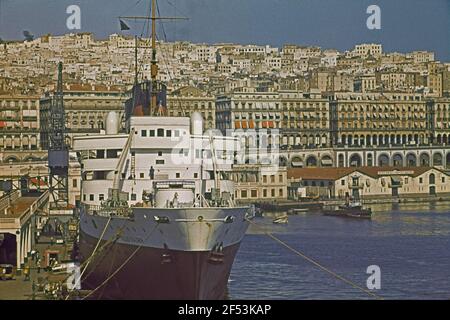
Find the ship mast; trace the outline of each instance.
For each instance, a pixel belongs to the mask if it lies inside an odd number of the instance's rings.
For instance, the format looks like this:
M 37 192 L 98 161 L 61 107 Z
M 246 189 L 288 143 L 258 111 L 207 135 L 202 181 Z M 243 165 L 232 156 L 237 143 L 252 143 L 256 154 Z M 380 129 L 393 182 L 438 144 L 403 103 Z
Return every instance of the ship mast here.
M 118 18 L 121 19 L 144 20 L 151 20 L 152 27 L 151 34 L 151 47 L 152 51 L 151 68 L 151 92 L 150 111 L 150 115 L 153 115 L 156 111 L 158 107 L 157 105 L 158 85 L 157 77 L 158 73 L 157 57 L 156 40 L 156 20 L 188 20 L 188 18 L 182 17 L 156 17 L 157 5 L 156 0 L 151 0 L 151 5 L 150 9 L 151 11 L 149 17 L 137 16 L 123 16 Z
M 156 57 L 156 0 L 152 0 L 151 11 L 152 30 L 151 37 L 152 56 L 151 65 L 151 93 L 150 114 L 152 114 L 156 110 L 157 106 L 157 81 L 158 67 Z

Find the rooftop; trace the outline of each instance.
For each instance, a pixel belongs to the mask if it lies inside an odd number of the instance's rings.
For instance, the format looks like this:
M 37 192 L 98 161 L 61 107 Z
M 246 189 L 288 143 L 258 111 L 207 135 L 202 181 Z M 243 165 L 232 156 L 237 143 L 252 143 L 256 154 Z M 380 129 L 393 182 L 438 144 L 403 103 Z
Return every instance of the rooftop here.
M 434 168 L 431 167 L 360 167 L 351 167 L 349 168 L 298 168 L 288 169 L 288 179 L 318 180 L 337 180 L 354 172 L 358 172 L 374 178 L 377 178 L 381 176 L 404 175 L 415 177 L 420 175 Z

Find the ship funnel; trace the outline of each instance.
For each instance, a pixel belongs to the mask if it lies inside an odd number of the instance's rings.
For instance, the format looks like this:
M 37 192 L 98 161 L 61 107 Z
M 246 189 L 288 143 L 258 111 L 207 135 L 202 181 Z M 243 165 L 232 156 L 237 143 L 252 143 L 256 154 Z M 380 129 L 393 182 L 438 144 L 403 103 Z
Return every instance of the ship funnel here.
M 118 133 L 119 127 L 119 120 L 118 115 L 116 112 L 112 111 L 110 112 L 109 112 L 106 118 L 106 126 L 105 124 L 106 130 L 106 134 L 109 135 L 113 135 Z
M 193 112 L 190 119 L 191 121 L 191 134 L 196 135 L 202 135 L 203 133 L 203 119 L 202 115 L 198 112 Z

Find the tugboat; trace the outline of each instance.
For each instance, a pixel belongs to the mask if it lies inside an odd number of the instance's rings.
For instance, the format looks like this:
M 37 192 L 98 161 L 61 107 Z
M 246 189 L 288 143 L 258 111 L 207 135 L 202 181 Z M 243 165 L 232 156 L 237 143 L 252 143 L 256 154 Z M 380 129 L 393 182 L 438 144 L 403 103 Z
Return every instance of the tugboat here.
M 327 216 L 334 216 L 352 218 L 367 219 L 371 219 L 371 215 L 372 213 L 371 208 L 364 208 L 360 201 L 351 201 L 353 202 L 348 202 L 344 205 L 339 206 L 337 209 L 324 209 L 323 214 Z
M 363 208 L 362 202 L 359 191 L 361 185 L 359 182 L 359 178 L 356 176 L 352 177 L 352 181 L 350 187 L 352 190 L 352 201 L 350 201 L 350 197 L 347 193 L 346 198 L 346 202 L 345 204 L 332 209 L 322 209 L 323 215 L 329 216 L 333 216 L 350 218 L 367 219 L 371 219 L 372 212 L 370 208 Z

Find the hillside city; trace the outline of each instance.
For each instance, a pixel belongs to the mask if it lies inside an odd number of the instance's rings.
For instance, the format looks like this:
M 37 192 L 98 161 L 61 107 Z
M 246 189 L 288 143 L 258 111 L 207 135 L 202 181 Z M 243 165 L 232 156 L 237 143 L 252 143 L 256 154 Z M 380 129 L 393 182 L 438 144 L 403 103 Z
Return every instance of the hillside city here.
M 393 191 L 380 183 L 392 168 L 409 168 L 402 174 L 419 179 L 430 170 L 440 178 L 436 179 L 442 186 L 432 184 L 433 190 L 423 186 L 411 187 L 403 185 L 400 194 L 445 194 L 447 187 L 445 182 L 450 168 L 450 151 L 447 146 L 450 138 L 450 63 L 436 60 L 433 52 L 385 53 L 381 44 L 359 44 L 345 52 L 317 47 L 287 44 L 282 47 L 234 44 L 201 44 L 157 41 L 158 79 L 167 84 L 167 107 L 169 116 L 189 116 L 196 111 L 202 115 L 206 129 L 268 132 L 267 144 L 278 149 L 279 179 L 272 174 L 264 175 L 264 165 L 252 164 L 251 156 L 246 155 L 241 166 L 235 166 L 235 181 L 243 183 L 243 189 L 236 194 L 236 198 L 276 199 L 296 198 L 298 187 L 305 187 L 307 196 L 341 197 L 346 191 L 333 186 L 342 177 L 344 167 L 348 176 L 357 168 L 366 168 L 366 175 L 379 182 L 381 188 L 369 196 L 393 195 Z M 0 46 L 0 135 L 1 161 L 6 164 L 46 161 L 46 143 L 42 125 L 42 113 L 51 103 L 57 80 L 57 63 L 63 62 L 65 116 L 69 147 L 74 136 L 104 132 L 106 115 L 113 110 L 123 117 L 124 103 L 130 96 L 130 90 L 134 82 L 149 79 L 151 60 L 150 40 L 114 34 L 103 40 L 95 39 L 91 32 L 57 36 L 46 35 L 31 41 L 4 42 Z M 255 142 L 246 137 L 244 141 L 247 154 Z M 274 186 L 269 190 L 264 188 L 268 178 Z M 307 181 L 324 175 L 321 181 Z M 73 183 L 74 188 L 79 190 L 80 183 Z M 138 61 L 136 74 L 135 53 Z

